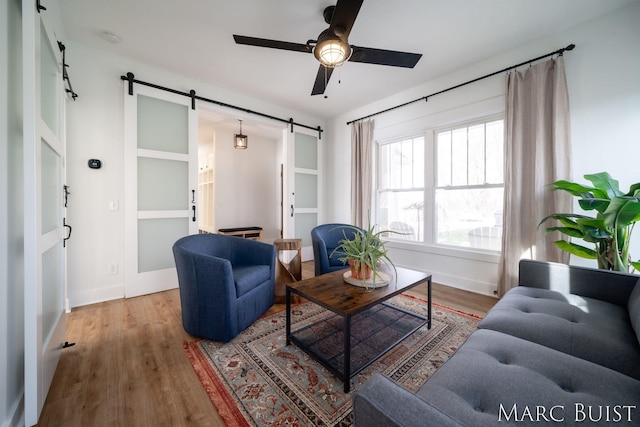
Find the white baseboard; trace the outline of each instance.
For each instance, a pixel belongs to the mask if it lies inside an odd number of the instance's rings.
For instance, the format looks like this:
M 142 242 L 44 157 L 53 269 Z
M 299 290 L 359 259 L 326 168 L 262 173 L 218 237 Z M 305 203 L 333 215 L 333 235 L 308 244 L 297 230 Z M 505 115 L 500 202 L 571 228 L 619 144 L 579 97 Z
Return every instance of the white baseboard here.
M 494 297 L 496 296 L 497 288 L 496 284 L 477 281 L 440 273 L 432 273 L 432 280 L 437 283 L 449 286 L 455 288 Z
M 493 283 L 475 280 L 431 270 L 426 270 L 409 266 L 395 264 L 399 267 L 403 267 L 428 273 L 432 275 L 432 281 L 436 283 L 448 286 L 455 288 L 472 292 L 493 297 L 496 297 L 497 285 Z
M 93 304 L 106 301 L 124 298 L 124 284 L 119 284 L 117 285 L 77 292 L 69 294 L 70 308 Z

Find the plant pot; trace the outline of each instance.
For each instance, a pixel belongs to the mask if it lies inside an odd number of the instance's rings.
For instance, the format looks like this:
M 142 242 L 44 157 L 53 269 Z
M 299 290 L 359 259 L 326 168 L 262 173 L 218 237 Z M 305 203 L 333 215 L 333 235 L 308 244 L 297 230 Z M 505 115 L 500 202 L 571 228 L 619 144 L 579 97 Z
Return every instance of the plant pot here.
M 365 280 L 371 278 L 372 273 L 370 267 L 364 264 L 364 269 L 362 270 L 359 262 L 355 260 L 349 259 L 349 265 L 351 270 L 351 274 L 354 279 Z

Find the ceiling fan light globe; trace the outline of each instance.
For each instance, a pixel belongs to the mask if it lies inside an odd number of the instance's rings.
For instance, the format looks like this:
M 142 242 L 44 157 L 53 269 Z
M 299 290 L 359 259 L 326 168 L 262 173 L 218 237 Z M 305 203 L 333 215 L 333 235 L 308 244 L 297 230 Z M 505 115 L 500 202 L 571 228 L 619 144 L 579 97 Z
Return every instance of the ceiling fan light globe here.
M 326 39 L 318 42 L 314 49 L 314 55 L 322 65 L 332 68 L 340 65 L 348 59 L 351 53 L 351 49 L 348 44 L 339 39 Z

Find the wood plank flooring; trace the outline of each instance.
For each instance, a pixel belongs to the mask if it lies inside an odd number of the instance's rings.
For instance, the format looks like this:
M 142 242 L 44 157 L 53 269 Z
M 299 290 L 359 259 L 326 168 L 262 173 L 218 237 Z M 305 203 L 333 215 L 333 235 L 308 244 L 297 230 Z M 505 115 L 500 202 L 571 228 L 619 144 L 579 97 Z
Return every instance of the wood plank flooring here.
M 182 342 L 195 340 L 182 329 L 179 293 L 176 289 L 141 297 L 111 301 L 73 309 L 67 318 L 67 340 L 77 345 L 64 350 L 42 412 L 38 426 L 90 427 L 113 426 L 225 426 L 199 381 L 182 348 Z M 498 301 L 494 298 L 433 284 L 433 302 L 482 316 Z M 303 263 L 303 278 L 313 277 L 313 263 Z M 426 286 L 419 286 L 409 293 L 426 300 Z M 277 304 L 269 312 L 281 311 L 285 305 Z

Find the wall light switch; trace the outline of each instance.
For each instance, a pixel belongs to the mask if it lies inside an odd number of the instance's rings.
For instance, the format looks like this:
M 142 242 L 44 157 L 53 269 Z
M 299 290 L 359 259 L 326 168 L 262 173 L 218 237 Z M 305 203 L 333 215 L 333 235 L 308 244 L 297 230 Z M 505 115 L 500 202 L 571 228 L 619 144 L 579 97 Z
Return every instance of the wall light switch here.
M 112 263 L 108 265 L 107 270 L 107 271 L 109 275 L 114 275 L 118 274 L 118 264 L 116 263 Z
M 118 211 L 119 209 L 119 202 L 118 200 L 114 200 L 109 202 L 109 210 L 112 211 Z

